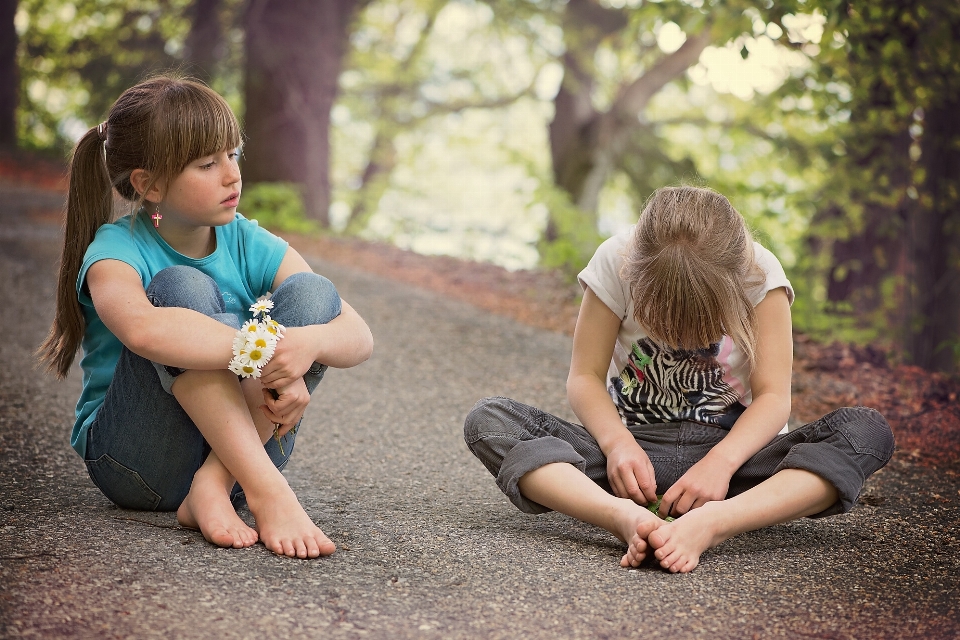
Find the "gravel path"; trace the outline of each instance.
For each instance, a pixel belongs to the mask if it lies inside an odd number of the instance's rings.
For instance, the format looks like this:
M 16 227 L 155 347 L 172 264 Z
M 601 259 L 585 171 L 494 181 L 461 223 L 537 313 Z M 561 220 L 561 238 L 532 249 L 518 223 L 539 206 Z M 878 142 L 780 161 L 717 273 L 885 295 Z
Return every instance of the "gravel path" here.
M 61 384 L 35 370 L 31 355 L 52 317 L 53 277 L 60 233 L 55 220 L 56 196 L 0 184 L 0 293 L 8 335 L 0 342 L 0 637 L 435 638 L 954 638 L 960 636 L 960 479 L 956 474 L 912 465 L 901 455 L 869 482 L 860 506 L 848 515 L 784 525 L 738 536 L 703 556 L 701 566 L 690 575 L 669 575 L 650 565 L 633 571 L 618 568 L 621 544 L 604 532 L 556 514 L 533 517 L 515 511 L 461 440 L 464 414 L 480 396 L 504 394 L 570 417 L 562 392 L 570 350 L 567 336 L 534 329 L 428 292 L 307 256 L 316 270 L 328 276 L 371 325 L 377 342 L 374 358 L 354 370 L 330 372 L 309 408 L 287 476 L 308 512 L 341 547 L 332 557 L 310 561 L 280 559 L 260 545 L 242 551 L 213 548 L 196 532 L 178 528 L 173 514 L 117 510 L 94 487 L 68 441 L 80 371 Z

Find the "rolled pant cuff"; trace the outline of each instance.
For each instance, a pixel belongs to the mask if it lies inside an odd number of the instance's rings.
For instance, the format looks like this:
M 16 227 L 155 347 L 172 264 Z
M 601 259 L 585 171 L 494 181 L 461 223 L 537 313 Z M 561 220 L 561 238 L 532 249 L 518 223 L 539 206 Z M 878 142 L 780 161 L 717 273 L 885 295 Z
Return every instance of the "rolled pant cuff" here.
M 809 471 L 831 483 L 838 492 L 838 501 L 823 511 L 809 517 L 820 518 L 850 511 L 855 505 L 866 478 L 859 465 L 843 452 L 836 449 L 805 443 L 801 443 L 794 446 L 777 467 L 775 473 L 785 469 L 799 469 Z
M 552 510 L 528 499 L 521 495 L 518 485 L 519 480 L 526 474 L 548 464 L 557 463 L 570 463 L 583 472 L 586 467 L 585 460 L 567 441 L 551 436 L 546 436 L 531 440 L 524 440 L 513 446 L 503 459 L 497 478 L 498 486 L 517 508 L 526 513 L 537 514 L 551 511 Z

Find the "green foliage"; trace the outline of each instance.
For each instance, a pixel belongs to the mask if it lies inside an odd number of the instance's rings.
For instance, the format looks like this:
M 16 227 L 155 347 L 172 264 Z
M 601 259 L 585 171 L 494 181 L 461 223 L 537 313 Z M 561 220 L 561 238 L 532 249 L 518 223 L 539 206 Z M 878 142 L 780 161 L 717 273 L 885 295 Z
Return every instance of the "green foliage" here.
M 708 28 L 716 51 L 729 45 L 745 61 L 764 59 L 770 43 L 791 56 L 782 84 L 737 97 L 709 83 L 703 63 L 664 86 L 640 113 L 618 113 L 634 127 L 615 140 L 601 203 L 619 205 L 617 225 L 638 214 L 647 195 L 659 186 L 681 182 L 705 184 L 727 195 L 747 220 L 757 239 L 779 256 L 799 295 L 792 312 L 797 328 L 822 338 L 897 341 L 930 318 L 930 310 L 912 315 L 911 302 L 922 288 L 911 282 L 905 241 L 930 212 L 942 217 L 941 240 L 958 248 L 947 263 L 960 265 L 959 177 L 944 175 L 933 162 L 930 115 L 960 95 L 960 5 L 953 0 L 910 3 L 894 0 L 860 3 L 814 0 L 757 3 L 751 0 L 704 4 L 682 0 L 647 2 L 590 2 L 616 29 L 594 34 L 564 17 L 574 3 L 561 0 L 373 0 L 354 26 L 334 119 L 334 174 L 339 215 L 350 232 L 362 232 L 380 205 L 401 192 L 416 198 L 437 187 L 432 175 L 410 178 L 419 157 L 442 146 L 453 168 L 472 152 L 477 164 L 495 165 L 503 155 L 539 186 L 522 186 L 529 221 L 549 210 L 555 236 L 539 242 L 540 265 L 575 275 L 590 257 L 615 216 L 609 211 L 581 212 L 568 192 L 554 184 L 547 139 L 517 135 L 516 104 L 544 132 L 553 116 L 557 71 L 574 59 L 585 87 L 580 107 L 602 113 L 664 56 L 657 35 L 673 21 L 688 36 Z M 17 18 L 22 89 L 18 124 L 22 147 L 63 151 L 77 134 L 100 120 L 119 93 L 149 73 L 182 65 L 192 0 L 20 0 Z M 292 185 L 251 184 L 243 194 L 244 212 L 279 230 L 306 230 L 302 198 Z M 212 83 L 242 113 L 242 0 L 223 0 L 221 8 L 225 52 Z M 484 129 L 467 116 L 481 109 L 497 110 L 505 127 Z M 827 17 L 821 33 L 803 26 L 814 10 Z M 940 336 L 934 348 L 956 354 L 957 336 Z M 839 282 L 870 289 L 838 298 Z M 957 139 L 942 135 L 945 155 Z M 453 170 L 443 178 L 455 190 L 457 177 Z M 451 133 L 451 122 L 475 124 Z M 444 214 L 459 214 L 450 199 Z M 852 254 L 834 261 L 840 247 Z
M 303 199 L 299 185 L 291 183 L 273 183 L 255 183 L 244 188 L 242 195 L 242 212 L 247 217 L 257 220 L 261 225 L 280 232 L 284 231 L 305 234 L 320 232 L 320 225 L 315 221 L 306 217 Z
M 839 141 L 832 155 L 831 170 L 818 195 L 818 210 L 809 231 L 810 242 L 830 257 L 821 274 L 830 290 L 825 308 L 837 319 L 837 308 L 865 333 L 892 338 L 907 357 L 924 366 L 954 369 L 960 361 L 948 346 L 958 340 L 958 288 L 951 289 L 960 279 L 960 177 L 944 167 L 957 163 L 960 135 L 955 116 L 960 108 L 960 5 L 951 0 L 916 3 L 881 0 L 862 6 L 823 0 L 816 2 L 829 16 L 822 50 L 816 61 L 819 78 L 830 80 L 812 84 L 824 121 L 832 118 L 831 133 Z
M 74 137 L 103 118 L 111 104 L 121 92 L 150 73 L 174 67 L 189 25 L 183 16 L 189 0 L 130 0 L 107 3 L 96 0 L 65 1 L 61 0 L 20 0 L 16 20 L 20 40 L 19 51 L 22 92 L 18 118 L 20 146 L 27 148 L 70 148 Z
M 437 136 L 429 126 L 441 118 L 474 110 L 504 109 L 529 94 L 544 54 L 538 54 L 534 42 L 517 38 L 517 26 L 492 11 L 484 4 L 446 0 L 382 0 L 368 4 L 353 29 L 351 49 L 341 79 L 335 136 L 339 165 L 334 171 L 344 173 L 334 181 L 347 187 L 338 189 L 336 197 L 351 209 L 344 230 L 351 234 L 363 234 L 383 195 L 392 185 L 391 178 L 397 166 L 413 163 L 410 157 L 426 137 Z M 509 16 L 529 15 L 515 9 Z M 502 73 L 509 67 L 521 73 Z
M 595 220 L 570 201 L 569 194 L 555 186 L 552 182 L 541 181 L 534 195 L 535 200 L 545 205 L 556 226 L 557 237 L 553 239 L 543 238 L 538 247 L 540 255 L 540 266 L 550 269 L 560 269 L 571 281 L 584 268 L 603 239 L 596 227 Z
M 21 80 L 20 103 L 18 111 L 19 146 L 23 148 L 65 150 L 71 147 L 75 138 L 105 117 L 110 106 L 123 91 L 149 75 L 172 70 L 191 72 L 183 60 L 184 44 L 190 29 L 188 13 L 192 0 L 20 0 L 15 22 L 20 39 L 18 53 Z M 221 73 L 214 78 L 212 86 L 226 96 L 234 108 L 238 108 L 240 35 L 237 30 L 241 0 L 224 0 L 223 7 L 226 36 L 224 43 L 226 62 Z

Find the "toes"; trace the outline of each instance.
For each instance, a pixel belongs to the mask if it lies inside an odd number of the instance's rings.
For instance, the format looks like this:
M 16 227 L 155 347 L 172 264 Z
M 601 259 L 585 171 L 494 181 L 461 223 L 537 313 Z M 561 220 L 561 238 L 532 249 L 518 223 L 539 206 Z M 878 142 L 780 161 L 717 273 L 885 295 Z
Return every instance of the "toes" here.
M 666 544 L 668 537 L 662 526 L 657 528 L 646 537 L 649 544 L 655 549 L 660 549 Z
M 641 539 L 646 540 L 661 524 L 653 520 L 647 520 L 638 525 L 636 532 Z
M 322 533 L 320 537 L 317 541 L 318 546 L 319 554 L 324 556 L 329 555 L 335 552 L 337 548 L 335 544 L 328 538 L 324 535 Z

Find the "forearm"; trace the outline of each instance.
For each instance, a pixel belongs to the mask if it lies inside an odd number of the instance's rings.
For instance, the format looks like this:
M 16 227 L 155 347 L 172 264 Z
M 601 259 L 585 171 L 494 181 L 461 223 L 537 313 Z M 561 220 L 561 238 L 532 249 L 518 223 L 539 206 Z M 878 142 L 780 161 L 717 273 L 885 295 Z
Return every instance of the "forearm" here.
M 787 422 L 790 412 L 790 397 L 774 393 L 766 393 L 755 398 L 721 442 L 714 446 L 704 459 L 717 464 L 732 476 L 745 462 L 770 442 L 779 432 Z
M 367 360 L 372 353 L 373 339 L 369 328 L 359 315 L 350 307 L 345 306 L 342 313 L 330 323 L 287 330 L 301 332 L 306 342 L 307 351 L 313 355 L 313 361 L 336 368 L 347 368 L 355 366 Z
M 141 319 L 136 330 L 125 336 L 118 336 L 131 351 L 149 360 L 165 365 L 187 369 L 208 370 L 225 369 L 232 357 L 232 344 L 237 330 L 197 311 L 175 307 L 154 307 Z
M 619 443 L 627 439 L 633 442 L 633 437 L 623 424 L 622 420 L 602 380 L 590 373 L 578 375 L 571 375 L 567 383 L 568 399 L 574 412 L 584 427 L 598 443 L 602 451 L 606 454 Z

